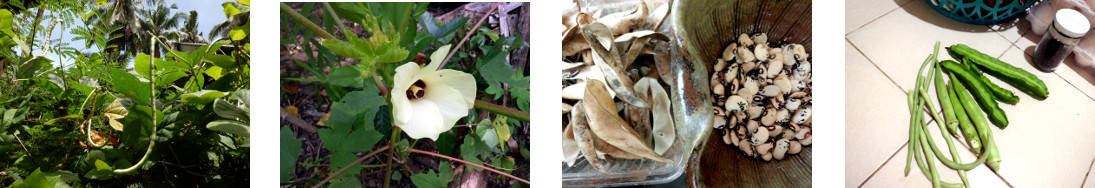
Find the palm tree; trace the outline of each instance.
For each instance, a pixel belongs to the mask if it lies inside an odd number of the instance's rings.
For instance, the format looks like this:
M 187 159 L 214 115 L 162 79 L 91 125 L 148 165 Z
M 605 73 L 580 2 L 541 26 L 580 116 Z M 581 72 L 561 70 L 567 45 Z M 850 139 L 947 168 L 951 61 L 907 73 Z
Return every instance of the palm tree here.
M 89 17 L 86 23 L 90 23 L 104 25 L 119 25 L 123 27 L 115 33 L 122 37 L 107 42 L 118 47 L 107 53 L 135 55 L 142 49 L 140 42 L 142 37 L 148 35 L 141 35 L 140 13 L 145 10 L 140 0 L 108 0 L 107 3 L 97 7 L 95 11 L 100 12 L 99 16 L 95 16 Z M 112 57 L 124 57 L 124 55 L 112 55 Z M 121 59 L 113 59 L 114 62 L 122 62 Z M 94 5 L 94 0 L 87 3 Z
M 220 23 L 214 25 L 212 29 L 210 30 L 208 38 L 212 40 L 217 40 L 222 37 L 230 36 L 230 31 L 237 26 L 241 26 L 248 23 L 249 15 L 249 6 L 245 5 L 235 2 L 226 2 L 231 4 L 242 12 L 226 19 Z
M 188 18 L 184 21 L 184 25 L 180 28 L 180 33 L 181 35 L 178 41 L 181 42 L 208 43 L 203 36 L 202 38 L 202 33 L 197 31 L 198 29 L 198 11 L 192 10 L 184 15 Z
M 172 13 L 170 9 L 177 9 L 177 4 L 171 4 L 169 8 L 163 0 L 152 0 L 147 2 L 148 7 L 156 7 L 147 10 L 142 13 L 142 17 L 139 21 L 142 25 L 141 30 L 144 35 L 141 36 L 147 36 L 147 33 L 151 33 L 153 37 L 162 42 L 175 41 L 179 39 L 182 31 L 172 30 L 178 27 L 180 22 L 186 18 L 185 15 L 178 13 Z M 151 44 L 155 42 L 149 38 L 141 37 L 140 45 L 146 48 L 149 45 L 160 45 L 158 44 Z M 161 52 L 165 52 L 162 48 L 154 52 L 149 52 L 143 49 L 138 51 L 147 52 L 155 57 L 161 57 Z

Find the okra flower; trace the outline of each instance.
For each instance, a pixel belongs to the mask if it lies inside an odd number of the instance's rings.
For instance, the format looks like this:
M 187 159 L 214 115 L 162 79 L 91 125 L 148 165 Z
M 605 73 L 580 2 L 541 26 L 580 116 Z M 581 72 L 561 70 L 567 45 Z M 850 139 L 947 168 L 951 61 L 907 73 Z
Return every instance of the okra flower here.
M 458 119 L 467 116 L 474 103 L 476 85 L 474 77 L 467 73 L 449 69 L 437 70 L 451 47 L 447 45 L 439 48 L 431 55 L 429 64 L 421 68 L 415 62 L 409 62 L 396 68 L 396 73 L 393 78 L 393 87 L 390 93 L 395 125 L 399 127 L 413 139 L 428 138 L 435 140 L 442 133 L 452 128 Z

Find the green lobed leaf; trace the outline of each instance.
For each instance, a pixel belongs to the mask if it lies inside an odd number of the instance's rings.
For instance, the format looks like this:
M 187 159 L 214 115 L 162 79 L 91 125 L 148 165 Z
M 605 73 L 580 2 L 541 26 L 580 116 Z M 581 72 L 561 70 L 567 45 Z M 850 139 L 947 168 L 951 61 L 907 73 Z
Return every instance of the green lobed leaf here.
M 466 161 L 477 164 L 481 165 L 484 163 L 477 157 L 485 152 L 487 146 L 481 141 L 473 136 L 464 136 L 464 143 L 460 146 L 461 158 Z M 482 168 L 471 166 L 466 166 L 470 169 L 477 170 L 482 170 Z
M 479 68 L 480 75 L 488 85 L 488 88 L 483 91 L 489 94 L 493 94 L 495 99 L 497 99 L 507 93 L 502 84 L 505 84 L 512 88 L 507 91 L 514 93 L 520 93 L 526 97 L 530 87 L 530 78 L 517 73 L 508 63 L 505 55 L 509 53 L 490 52 L 486 58 L 480 58 L 479 60 L 481 65 Z M 498 46 L 502 44 L 494 44 Z M 498 51 L 502 49 L 494 49 Z M 524 103 L 528 103 L 526 99 Z
M 372 90 L 368 89 L 361 91 L 356 91 L 348 93 L 338 102 L 332 105 L 329 118 L 324 123 L 336 131 L 341 132 L 349 133 L 352 127 L 357 127 L 361 129 L 358 125 L 365 124 L 364 129 L 372 129 L 372 124 L 377 110 L 380 106 L 386 104 L 384 98 L 377 93 L 377 89 L 373 88 Z M 363 122 L 355 123 L 360 113 L 364 116 Z
M 356 91 L 348 93 L 338 102 L 332 105 L 329 118 L 325 123 L 330 129 L 321 129 L 318 131 L 320 139 L 326 148 L 332 152 L 331 159 L 331 169 L 341 169 L 358 158 L 351 152 L 357 152 L 370 150 L 377 142 L 384 138 L 383 134 L 373 130 L 373 121 L 376 116 L 376 112 L 386 103 L 383 97 L 377 94 L 379 90 L 375 87 L 366 87 L 361 91 Z M 355 166 L 345 173 L 350 175 L 357 174 L 360 170 L 360 166 Z
M 295 138 L 289 126 L 282 126 L 280 133 L 280 172 L 280 184 L 288 183 L 296 166 L 296 162 L 300 154 L 301 141 Z
M 361 72 L 357 67 L 353 66 L 344 66 L 336 68 L 327 75 L 325 82 L 329 84 L 337 86 L 354 88 L 358 88 L 362 87 L 365 80 L 362 76 Z
M 441 162 L 439 165 L 439 171 L 430 170 L 427 172 L 415 174 L 410 177 L 411 181 L 416 187 L 425 188 L 441 188 L 448 187 L 448 185 L 454 177 L 453 170 L 448 164 L 447 162 Z

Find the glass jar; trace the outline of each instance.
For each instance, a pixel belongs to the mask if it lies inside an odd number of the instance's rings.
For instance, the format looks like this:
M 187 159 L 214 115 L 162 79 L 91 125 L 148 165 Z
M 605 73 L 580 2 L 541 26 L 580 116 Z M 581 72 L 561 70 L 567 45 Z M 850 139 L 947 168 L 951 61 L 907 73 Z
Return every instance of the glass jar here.
M 1034 63 L 1039 70 L 1049 72 L 1054 71 L 1064 58 L 1070 54 L 1076 46 L 1082 36 L 1084 36 L 1091 27 L 1086 17 L 1078 11 L 1071 9 L 1062 9 L 1057 11 L 1053 22 L 1040 41 L 1033 56 Z

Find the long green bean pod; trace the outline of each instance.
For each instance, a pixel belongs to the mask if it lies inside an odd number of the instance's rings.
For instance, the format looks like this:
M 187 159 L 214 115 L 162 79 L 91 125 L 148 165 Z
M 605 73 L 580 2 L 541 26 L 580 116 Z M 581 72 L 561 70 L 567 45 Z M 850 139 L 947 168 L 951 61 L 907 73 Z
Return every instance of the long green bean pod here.
M 958 77 L 961 82 L 967 86 L 968 92 L 972 93 L 980 106 L 989 116 L 989 120 L 994 124 L 1002 129 L 1007 127 L 1008 121 L 1005 113 L 999 107 L 996 102 L 992 97 L 992 95 L 987 86 L 974 75 L 964 66 L 953 61 L 948 60 L 941 63 L 944 69 Z
M 915 117 L 917 112 L 916 105 L 917 96 L 914 91 L 910 89 L 907 94 L 908 103 L 910 114 L 910 123 L 909 138 L 906 164 L 904 172 L 905 176 L 907 176 L 910 170 L 912 160 L 914 154 L 913 150 L 916 138 L 915 130 L 913 127 L 917 121 L 912 121 L 917 117 Z
M 958 124 L 959 122 L 954 111 L 950 98 L 948 94 L 946 84 L 943 78 L 941 68 L 937 62 L 934 69 L 934 74 L 935 90 L 941 105 L 941 107 L 944 113 L 944 124 L 950 133 L 954 133 L 954 136 L 958 136 Z
M 1036 97 L 1043 99 L 1047 97 L 1049 93 L 1044 82 L 1036 76 L 1029 72 L 1002 61 L 986 54 L 980 52 L 963 44 L 956 44 L 949 47 L 948 50 L 955 59 L 962 59 L 966 58 L 978 65 L 985 68 L 983 71 L 1014 85 L 1019 89 L 1031 94 Z
M 946 188 L 957 187 L 961 187 L 963 184 L 951 183 L 942 181 L 939 177 L 938 172 L 933 159 L 927 150 L 928 148 L 921 147 L 921 149 L 925 150 L 924 153 L 928 167 L 930 171 L 931 176 L 930 177 L 933 183 L 934 187 L 942 187 Z M 934 145 L 935 144 L 924 143 L 924 137 L 931 137 L 927 133 L 926 126 L 922 117 L 914 128 L 921 129 L 918 133 L 921 140 L 922 144 Z M 941 158 L 941 162 L 944 158 Z
M 957 170 L 969 170 L 975 168 L 988 159 L 988 155 L 982 155 L 975 160 L 974 162 L 970 163 L 959 163 L 949 159 L 939 151 L 931 137 L 928 133 L 926 126 L 922 126 L 920 131 L 922 132 L 921 139 L 922 145 L 927 145 L 935 156 L 940 159 L 940 163 L 941 162 L 948 167 Z M 949 139 L 948 135 L 944 135 L 944 137 Z
M 943 74 L 940 66 L 937 60 L 936 61 L 937 57 L 932 59 L 933 64 L 932 72 L 934 77 L 934 81 L 936 93 L 939 99 L 941 107 L 944 113 L 944 123 L 951 133 L 955 133 L 955 136 L 957 136 L 957 121 L 951 102 L 947 93 L 946 85 L 942 75 Z M 940 43 L 937 41 L 935 44 L 935 51 L 932 53 L 937 55 Z
M 934 69 L 935 75 L 936 90 L 940 101 L 943 106 L 945 117 L 950 121 L 955 121 L 955 114 L 952 109 L 948 109 L 951 105 L 948 93 L 945 91 L 949 91 L 943 83 L 940 69 L 938 63 Z M 956 123 L 949 123 L 945 126 L 937 122 L 937 126 L 939 126 L 940 131 L 946 142 L 950 153 L 956 163 L 962 163 L 952 140 L 949 136 L 957 136 L 957 133 L 950 131 L 956 129 L 957 129 Z M 959 176 L 964 186 L 969 187 L 968 179 L 964 170 L 958 170 Z M 946 159 L 941 157 L 941 161 Z
M 972 72 L 986 85 L 993 95 L 995 100 L 1006 103 L 1015 105 L 1020 100 L 1014 93 L 1009 90 L 1005 89 L 994 83 L 985 76 L 982 73 L 978 67 L 973 63 L 970 60 L 966 59 L 962 61 L 968 68 Z
M 973 98 L 967 90 L 962 84 L 962 82 L 952 82 L 956 85 L 954 88 L 961 104 L 966 111 L 977 132 L 982 144 L 982 156 L 987 156 L 987 164 L 993 171 L 998 171 L 999 165 L 1001 161 L 998 150 L 994 141 L 991 130 L 985 117 L 980 108 L 978 108 Z
M 953 75 L 949 75 L 951 80 L 951 84 L 947 88 L 949 97 L 952 102 L 955 114 L 959 122 L 958 126 L 967 143 L 970 147 L 970 150 L 975 153 L 980 154 L 982 145 L 979 137 L 976 130 L 973 126 L 965 110 L 962 106 L 955 92 L 955 87 L 958 85 L 954 82 L 957 80 Z

